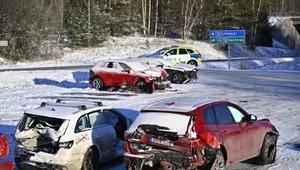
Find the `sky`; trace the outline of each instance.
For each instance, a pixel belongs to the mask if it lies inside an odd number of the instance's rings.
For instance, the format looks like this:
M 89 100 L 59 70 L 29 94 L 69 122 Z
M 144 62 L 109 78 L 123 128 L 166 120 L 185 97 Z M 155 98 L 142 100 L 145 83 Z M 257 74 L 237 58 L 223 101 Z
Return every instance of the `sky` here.
M 224 70 L 224 72 L 237 71 L 241 72 L 248 71 L 253 72 L 253 79 L 261 76 L 254 72 L 262 71 L 275 73 L 282 72 L 295 75 L 300 77 L 300 60 L 297 58 L 284 58 L 280 59 L 275 59 L 251 61 L 245 63 L 239 62 L 231 62 L 231 70 L 227 69 L 228 62 L 210 63 L 202 63 L 199 67 L 200 80 L 186 84 L 172 85 L 172 89 L 168 89 L 163 91 L 157 91 L 152 94 L 141 94 L 129 97 L 116 95 L 108 96 L 98 96 L 92 94 L 97 92 L 88 82 L 89 70 L 67 70 L 4 72 L 0 72 L 0 131 L 6 135 L 9 140 L 10 146 L 10 155 L 4 159 L 0 160 L 0 163 L 13 160 L 13 135 L 15 127 L 26 109 L 38 107 L 42 101 L 54 101 L 50 98 L 69 95 L 72 96 L 77 96 L 73 93 L 91 93 L 91 95 L 80 95 L 85 96 L 99 97 L 104 104 L 116 107 L 124 107 L 138 110 L 150 103 L 170 97 L 180 97 L 187 96 L 229 100 L 239 104 L 249 112 L 255 114 L 260 118 L 268 117 L 278 128 L 280 132 L 280 136 L 278 142 L 278 153 L 276 162 L 272 165 L 268 166 L 260 166 L 244 164 L 239 164 L 231 169 L 269 169 L 273 170 L 280 169 L 296 169 L 300 163 L 300 150 L 295 147 L 300 138 L 299 134 L 300 126 L 297 121 L 300 120 L 299 112 L 300 92 L 296 90 L 299 89 L 300 83 L 293 84 L 289 85 L 289 81 L 285 82 L 285 86 L 291 86 L 291 88 L 283 92 L 280 85 L 274 85 L 270 86 L 261 82 L 261 84 L 255 84 L 241 75 L 241 80 L 233 81 L 219 77 L 209 77 L 201 75 L 201 70 Z M 98 48 L 74 50 L 65 49 L 60 59 L 32 63 L 28 62 L 11 63 L 3 59 L 0 62 L 0 68 L 50 66 L 88 64 L 94 64 L 101 60 L 109 58 L 119 58 L 136 57 L 140 55 L 154 52 L 160 48 L 174 44 L 196 48 L 202 54 L 204 59 L 225 59 L 227 54 L 219 50 L 214 46 L 204 42 L 163 39 L 149 38 L 150 46 L 147 46 L 146 38 L 136 37 L 125 37 L 121 38 L 111 38 L 108 42 L 104 43 L 102 48 Z M 232 57 L 244 56 L 249 57 L 253 56 L 257 57 L 264 56 L 300 56 L 300 51 L 284 49 L 268 48 L 258 47 L 256 51 L 250 51 L 244 46 L 233 45 L 232 48 Z M 113 167 L 106 165 L 106 169 L 114 170 L 117 169 L 125 169 L 121 163 Z M 268 78 L 274 80 L 279 81 L 283 80 L 280 76 Z M 241 98 L 250 102 L 242 103 Z M 265 75 L 261 77 L 268 79 Z

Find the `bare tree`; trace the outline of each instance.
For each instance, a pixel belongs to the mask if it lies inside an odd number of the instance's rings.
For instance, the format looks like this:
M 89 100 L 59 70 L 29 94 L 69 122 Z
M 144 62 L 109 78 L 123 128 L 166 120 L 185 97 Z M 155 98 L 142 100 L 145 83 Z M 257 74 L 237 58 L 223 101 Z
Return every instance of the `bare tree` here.
M 201 10 L 196 10 L 196 11 L 194 9 L 196 1 L 197 0 L 187 0 L 185 5 L 184 14 L 184 19 L 183 34 L 183 38 L 184 40 L 188 39 L 190 33 L 193 27 L 195 22 L 199 15 L 199 11 Z M 194 12 L 197 12 L 194 15 L 193 14 Z
M 143 29 L 143 34 L 145 37 L 146 33 L 146 0 L 142 0 L 142 15 Z
M 148 25 L 147 32 L 149 37 L 151 31 L 151 29 L 150 31 L 151 27 L 151 9 L 152 11 L 151 6 L 151 0 L 148 0 L 149 3 L 148 8 Z
M 157 31 L 158 17 L 158 0 L 156 0 L 155 11 L 155 24 L 154 33 L 154 37 L 158 36 L 157 35 Z

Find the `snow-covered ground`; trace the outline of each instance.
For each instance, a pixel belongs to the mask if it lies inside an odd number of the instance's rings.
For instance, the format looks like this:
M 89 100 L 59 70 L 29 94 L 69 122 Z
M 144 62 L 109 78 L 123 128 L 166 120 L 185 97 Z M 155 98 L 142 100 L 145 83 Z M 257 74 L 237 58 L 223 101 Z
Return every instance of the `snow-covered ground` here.
M 209 76 L 205 74 L 201 75 L 201 69 L 199 72 L 199 81 L 181 85 L 172 85 L 172 89 L 178 90 L 178 92 L 172 92 L 168 91 L 151 94 L 141 94 L 132 97 L 120 96 L 104 96 L 102 100 L 104 104 L 119 107 L 125 107 L 138 110 L 146 105 L 155 101 L 171 97 L 179 97 L 186 96 L 230 100 L 240 105 L 251 113 L 255 114 L 260 118 L 268 118 L 276 125 L 280 132 L 278 144 L 278 153 L 276 162 L 272 165 L 268 166 L 240 165 L 234 166 L 233 169 L 270 169 L 274 170 L 281 169 L 297 169 L 300 162 L 300 155 L 299 150 L 292 146 L 296 145 L 300 140 L 299 131 L 299 109 L 300 95 L 299 90 L 300 88 L 300 62 L 298 58 L 285 59 L 259 60 L 251 62 L 247 67 L 250 65 L 252 70 L 257 68 L 271 70 L 275 68 L 281 72 L 286 72 L 283 76 L 268 77 L 268 75 L 276 74 L 278 72 L 273 72 L 261 75 L 260 72 L 255 71 L 246 78 L 243 75 L 243 71 L 226 71 L 220 72 L 220 76 Z M 13 161 L 13 150 L 14 144 L 12 139 L 15 127 L 25 110 L 39 106 L 42 101 L 53 101 L 49 97 L 72 95 L 70 93 L 90 92 L 94 93 L 98 92 L 91 87 L 87 80 L 89 75 L 88 70 L 53 70 L 49 71 L 40 71 L 0 72 L 0 131 L 9 138 L 11 155 L 0 161 L 0 163 L 8 160 Z M 2 62 L 1 68 L 20 67 L 90 64 L 96 63 L 97 61 L 108 58 L 120 58 L 135 57 L 139 55 L 149 53 L 167 45 L 180 45 L 193 47 L 200 51 L 203 55 L 204 59 L 219 59 L 226 58 L 226 54 L 214 48 L 213 45 L 202 42 L 194 41 L 185 42 L 180 40 L 171 40 L 165 39 L 128 37 L 123 39 L 117 38 L 111 38 L 109 42 L 105 43 L 102 48 L 84 49 L 73 51 L 65 51 L 63 57 L 58 60 L 30 63 L 22 63 L 10 64 L 5 61 Z M 258 50 L 264 51 L 267 56 L 278 56 L 282 54 L 293 56 L 300 56 L 300 52 L 294 50 L 267 48 L 263 48 L 259 47 Z M 243 46 L 232 46 L 232 57 L 243 56 L 254 57 L 265 56 L 249 51 Z M 198 68 L 205 69 L 227 69 L 227 62 L 221 63 L 203 63 Z M 241 69 L 242 62 L 233 62 L 231 67 L 235 70 Z M 105 168 L 110 170 L 117 169 L 124 169 L 121 163 L 116 166 Z M 110 100 L 105 100 L 106 97 L 120 99 L 116 101 Z M 287 79 L 291 75 L 299 77 L 299 79 Z M 265 81 L 256 81 L 258 78 Z M 282 84 L 275 84 L 284 81 L 286 81 Z M 273 84 L 265 84 L 270 81 Z M 230 74 L 235 78 L 231 79 Z M 145 43 L 147 39 L 149 43 Z M 240 55 L 242 51 L 244 55 Z

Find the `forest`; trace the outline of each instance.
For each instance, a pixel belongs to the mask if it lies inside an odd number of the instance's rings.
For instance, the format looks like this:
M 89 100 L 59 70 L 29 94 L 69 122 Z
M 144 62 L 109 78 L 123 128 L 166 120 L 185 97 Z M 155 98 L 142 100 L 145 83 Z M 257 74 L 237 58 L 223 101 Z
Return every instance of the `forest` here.
M 54 56 L 57 51 L 58 47 L 67 46 L 71 48 L 93 47 L 97 47 L 110 36 L 129 36 L 137 33 L 146 37 L 175 37 L 185 39 L 192 39 L 202 41 L 209 41 L 209 30 L 222 30 L 241 29 L 246 30 L 246 44 L 252 46 L 270 46 L 272 41 L 269 29 L 268 22 L 269 13 L 295 13 L 300 11 L 300 0 L 0 0 L 0 40 L 8 40 L 10 46 L 6 47 L 0 47 L 0 56 L 14 61 L 42 59 L 48 59 Z M 67 42 L 63 43 L 67 38 Z

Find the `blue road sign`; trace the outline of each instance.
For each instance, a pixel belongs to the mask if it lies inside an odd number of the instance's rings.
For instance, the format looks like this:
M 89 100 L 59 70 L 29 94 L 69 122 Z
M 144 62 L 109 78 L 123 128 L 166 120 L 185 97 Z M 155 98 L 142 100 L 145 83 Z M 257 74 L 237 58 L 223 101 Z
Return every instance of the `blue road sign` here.
M 232 38 L 241 37 L 245 37 L 245 30 L 216 30 L 214 31 L 210 31 L 210 37 L 213 38 Z

